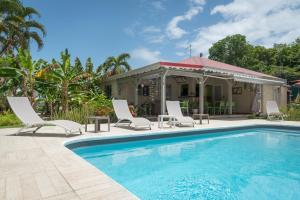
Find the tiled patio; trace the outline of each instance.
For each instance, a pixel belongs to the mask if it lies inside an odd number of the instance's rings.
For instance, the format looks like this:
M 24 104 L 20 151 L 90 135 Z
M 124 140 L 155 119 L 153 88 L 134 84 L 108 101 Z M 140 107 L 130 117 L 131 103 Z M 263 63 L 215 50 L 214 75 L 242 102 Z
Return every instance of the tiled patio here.
M 136 131 L 129 129 L 117 128 L 112 126 L 110 132 L 104 132 L 96 133 L 88 132 L 81 135 L 74 135 L 67 137 L 63 134 L 62 130 L 56 127 L 44 127 L 35 135 L 27 135 L 13 136 L 17 128 L 5 129 L 0 129 L 0 199 L 20 199 L 24 200 L 45 199 L 49 200 L 60 199 L 66 199 L 70 200 L 75 199 L 138 199 L 123 187 L 106 175 L 63 146 L 63 143 L 70 140 L 89 137 L 104 137 L 134 135 L 147 133 L 152 134 L 159 131 L 187 130 L 192 128 L 187 127 L 159 129 L 157 127 L 157 123 L 153 123 L 153 130 L 140 131 Z M 263 124 L 270 124 L 300 126 L 300 122 L 288 122 L 276 121 L 272 122 L 264 120 L 233 119 L 229 120 L 211 120 L 210 124 L 206 124 L 206 119 L 203 125 L 198 125 L 195 127 L 199 129 L 210 128 L 216 128 L 237 126 Z M 105 131 L 107 127 L 106 124 L 101 127 Z M 93 131 L 93 125 L 89 125 L 89 129 Z

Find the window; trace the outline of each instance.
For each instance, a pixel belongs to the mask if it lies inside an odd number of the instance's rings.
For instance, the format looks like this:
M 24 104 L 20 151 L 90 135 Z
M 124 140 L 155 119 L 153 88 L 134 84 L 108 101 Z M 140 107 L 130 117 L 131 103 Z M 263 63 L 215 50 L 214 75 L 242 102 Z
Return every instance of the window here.
M 149 96 L 149 92 L 150 94 L 149 90 L 150 92 L 149 87 L 150 86 L 144 86 L 143 89 L 143 96 Z
M 189 90 L 188 84 L 182 84 L 181 87 L 181 96 L 183 97 L 187 97 L 189 92 L 188 90 Z
M 171 99 L 172 95 L 172 87 L 169 83 L 167 86 L 166 84 L 166 97 L 167 99 Z
M 105 95 L 109 98 L 113 97 L 112 96 L 112 86 L 110 85 L 105 85 L 105 90 L 104 88 Z
M 213 88 L 212 85 L 206 85 L 205 88 L 205 101 L 206 101 L 211 103 L 213 100 L 212 96 L 213 92 Z
M 279 105 L 280 101 L 280 88 L 278 87 L 273 87 L 273 100 L 275 100 Z
M 138 95 L 141 96 L 149 96 L 150 94 L 150 89 L 148 85 L 138 85 Z
M 214 100 L 217 101 L 221 101 L 222 99 L 222 88 L 219 84 L 218 86 L 214 86 Z
M 199 97 L 199 84 L 196 84 L 195 90 L 197 91 L 195 91 L 196 97 Z

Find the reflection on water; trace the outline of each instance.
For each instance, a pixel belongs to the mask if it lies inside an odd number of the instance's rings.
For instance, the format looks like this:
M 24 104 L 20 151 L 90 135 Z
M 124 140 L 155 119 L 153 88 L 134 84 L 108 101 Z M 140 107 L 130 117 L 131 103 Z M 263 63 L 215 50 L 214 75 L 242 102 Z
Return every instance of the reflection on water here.
M 115 166 L 121 165 L 126 163 L 127 159 L 134 157 L 146 156 L 147 155 L 151 154 L 152 150 L 151 149 L 139 148 L 138 149 L 134 149 L 134 151 L 118 151 L 112 154 L 112 165 Z

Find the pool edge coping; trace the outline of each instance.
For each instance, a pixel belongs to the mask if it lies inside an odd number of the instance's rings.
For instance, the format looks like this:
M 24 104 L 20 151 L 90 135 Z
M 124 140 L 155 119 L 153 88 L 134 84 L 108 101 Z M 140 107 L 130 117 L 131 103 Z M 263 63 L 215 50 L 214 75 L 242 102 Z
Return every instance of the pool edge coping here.
M 250 125 L 242 125 L 228 127 L 208 128 L 199 128 L 180 130 L 163 130 L 163 129 L 159 131 L 153 132 L 140 133 L 136 135 L 133 134 L 112 136 L 89 136 L 82 138 L 77 138 L 68 140 L 63 142 L 63 146 L 68 149 L 72 151 L 73 148 L 67 146 L 78 143 L 90 142 L 90 143 L 98 141 L 102 141 L 102 143 L 97 144 L 99 145 L 116 143 L 125 142 L 136 141 L 156 139 L 161 139 L 170 137 L 175 137 L 197 135 L 208 133 L 215 131 L 219 132 L 222 131 L 228 131 L 240 129 L 255 128 L 273 128 L 271 127 L 280 128 L 287 128 L 291 129 L 299 128 L 300 130 L 300 125 L 293 125 L 271 124 L 252 124 Z M 185 133 L 190 132 L 189 135 Z M 86 145 L 81 145 L 84 146 Z

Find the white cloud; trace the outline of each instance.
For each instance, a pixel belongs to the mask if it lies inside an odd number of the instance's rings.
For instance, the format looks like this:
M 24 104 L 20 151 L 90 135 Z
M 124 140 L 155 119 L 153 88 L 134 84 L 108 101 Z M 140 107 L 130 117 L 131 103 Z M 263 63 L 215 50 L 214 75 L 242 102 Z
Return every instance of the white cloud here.
M 158 28 L 154 26 L 146 26 L 148 27 L 144 27 L 143 32 L 146 33 L 157 33 L 161 32 L 160 28 Z
M 143 35 L 144 37 L 147 41 L 147 42 L 152 43 L 162 43 L 164 41 L 165 37 L 166 36 L 162 33 L 161 29 L 155 26 L 146 26 L 148 27 L 144 27 L 141 33 L 145 34 Z
M 143 64 L 150 64 L 154 62 L 158 62 L 158 61 L 162 60 L 160 51 L 152 51 L 146 48 L 142 47 L 141 48 L 137 48 L 132 51 L 131 54 L 132 59 L 139 62 L 143 62 Z
M 171 20 L 168 24 L 166 30 L 167 36 L 172 39 L 178 39 L 182 37 L 184 35 L 188 33 L 187 31 L 179 27 L 178 24 L 183 21 L 190 20 L 200 12 L 201 12 L 205 3 L 205 1 L 203 0 L 190 0 L 190 7 L 188 11 L 183 15 L 176 16 L 173 18 Z
M 148 38 L 148 42 L 151 43 L 157 44 L 162 43 L 165 41 L 165 35 L 153 35 L 155 36 L 151 36 Z
M 237 34 L 241 34 L 246 35 L 248 41 L 255 44 L 263 45 L 269 47 L 276 43 L 291 42 L 300 36 L 300 0 L 264 0 L 262 3 L 261 0 L 250 0 L 246 1 L 240 0 L 236 0 L 226 5 L 218 5 L 212 9 L 211 14 L 220 14 L 223 18 L 223 20 L 211 26 L 200 28 L 200 29 L 196 37 L 192 43 L 193 48 L 197 53 L 202 52 L 207 54 L 208 50 L 212 44 L 228 35 Z

